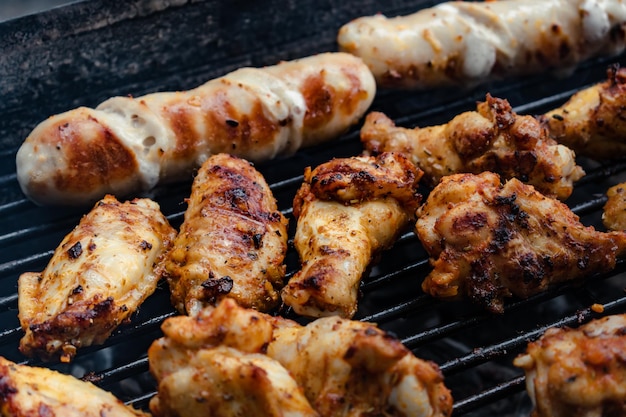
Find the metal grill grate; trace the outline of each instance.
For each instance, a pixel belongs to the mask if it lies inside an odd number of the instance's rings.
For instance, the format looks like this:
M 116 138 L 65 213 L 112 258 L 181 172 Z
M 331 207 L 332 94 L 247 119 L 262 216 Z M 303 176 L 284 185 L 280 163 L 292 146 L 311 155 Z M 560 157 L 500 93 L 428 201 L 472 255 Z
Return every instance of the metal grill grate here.
M 599 315 L 589 309 L 593 303 L 604 304 L 604 314 L 626 312 L 626 263 L 620 260 L 612 273 L 590 277 L 583 282 L 560 286 L 526 300 L 510 301 L 503 316 L 491 315 L 464 301 L 440 302 L 421 293 L 420 284 L 430 269 L 426 254 L 413 232 L 406 232 L 390 251 L 383 253 L 380 261 L 364 281 L 359 311 L 355 318 L 378 323 L 380 327 L 394 333 L 418 356 L 438 362 L 455 399 L 454 416 L 529 415 L 530 403 L 525 393 L 522 373 L 511 365 L 513 358 L 550 326 L 577 325 Z M 57 110 L 44 100 L 35 110 L 1 108 L 0 129 L 9 140 L 0 151 L 4 167 L 0 170 L 0 251 L 0 355 L 17 362 L 49 367 L 90 380 L 137 407 L 146 408 L 155 388 L 148 371 L 146 352 L 152 340 L 160 336 L 159 327 L 163 320 L 175 314 L 164 282 L 133 317 L 131 323 L 120 328 L 104 345 L 82 349 L 72 364 L 42 363 L 24 358 L 16 349 L 22 333 L 17 318 L 16 281 L 21 272 L 42 270 L 59 242 L 77 223 L 84 210 L 43 208 L 32 205 L 19 192 L 14 172 L 14 154 L 25 133 L 39 120 Z M 430 125 L 446 122 L 461 111 L 473 109 L 476 101 L 484 99 L 485 93 L 508 99 L 519 113 L 537 114 L 560 104 L 576 91 L 604 79 L 606 67 L 620 59 L 592 61 L 580 67 L 573 76 L 557 80 L 540 76 L 494 83 L 471 90 L 412 93 L 400 91 L 381 91 L 372 108 L 386 113 L 402 126 Z M 304 150 L 289 159 L 256 166 L 267 178 L 283 213 L 290 219 L 291 237 L 295 226 L 291 213 L 291 201 L 301 182 L 304 166 L 315 166 L 332 158 L 355 155 L 361 151 L 357 127 L 328 146 Z M 587 173 L 567 202 L 584 223 L 602 229 L 600 219 L 606 189 L 620 180 L 626 170 L 626 161 L 603 164 L 587 160 L 580 160 Z M 109 95 L 133 85 L 133 91 L 156 91 L 170 89 L 172 84 L 182 88 L 197 84 L 196 79 L 206 79 L 236 63 L 246 61 L 233 59 L 227 65 L 187 68 L 190 79 L 178 83 L 163 73 L 142 83 L 132 79 L 102 89 L 100 94 Z M 159 188 L 152 195 L 175 227 L 180 224 L 190 186 L 188 182 Z M 317 44 L 313 39 L 297 52 L 303 55 L 329 49 L 332 29 L 350 18 L 347 7 L 338 10 L 326 5 L 331 18 L 317 25 L 327 30 Z M 393 2 L 388 8 L 398 11 L 415 10 L 434 2 Z M 297 255 L 291 246 L 287 260 L 289 277 L 298 269 Z M 79 5 L 58 12 L 58 17 L 80 9 Z M 208 1 L 204 11 L 208 13 L 218 3 Z M 374 9 L 374 2 L 365 2 L 367 7 Z M 74 100 L 80 100 L 80 93 L 76 91 Z M 272 62 L 275 52 L 266 59 Z M 74 102 L 68 99 L 67 109 Z

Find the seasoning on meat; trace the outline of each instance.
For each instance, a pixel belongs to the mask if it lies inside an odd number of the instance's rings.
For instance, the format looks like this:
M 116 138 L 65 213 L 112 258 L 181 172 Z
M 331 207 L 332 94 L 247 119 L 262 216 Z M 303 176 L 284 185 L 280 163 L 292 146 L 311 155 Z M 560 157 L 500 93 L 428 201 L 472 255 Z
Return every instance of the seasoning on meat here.
M 268 311 L 277 306 L 280 300 L 278 291 L 282 288 L 286 267 L 283 262 L 287 251 L 287 220 L 278 210 L 273 194 L 262 175 L 246 160 L 227 154 L 218 154 L 209 158 L 201 167 L 193 183 L 183 223 L 171 249 L 164 258 L 159 270 L 169 283 L 173 304 L 180 313 L 195 314 L 204 306 L 212 305 L 224 297 L 232 297 L 245 307 Z
M 304 175 L 304 182 L 294 198 L 294 215 L 297 221 L 294 245 L 300 256 L 302 267 L 289 281 L 281 293 L 283 301 L 297 313 L 305 316 L 318 317 L 337 314 L 345 318 L 352 318 L 357 309 L 358 290 L 362 277 L 380 252 L 392 246 L 399 234 L 408 226 L 421 199 L 417 191 L 417 185 L 423 173 L 401 154 L 384 153 L 376 157 L 336 158 L 313 169 L 307 168 Z
M 0 415 L 5 416 L 31 416 L 100 417 L 110 416 L 129 417 L 149 417 L 148 413 L 143 412 L 126 405 L 112 394 L 90 383 L 68 375 L 46 368 L 17 364 L 0 356 Z
M 544 194 L 564 200 L 572 194 L 574 185 L 584 174 L 583 169 L 577 165 L 574 152 L 554 140 L 534 117 L 515 114 L 507 100 L 493 97 L 487 93 L 486 101 L 479 103 L 476 111 L 468 111 L 454 117 L 450 122 L 440 125 L 413 129 L 398 127 L 382 113 L 374 112 L 368 114 L 361 130 L 361 140 L 368 153 L 376 154 L 385 151 L 405 153 L 424 173 L 424 182 L 432 186 L 436 185 L 443 176 L 458 173 L 479 173 L 486 171 L 498 173 L 505 179 L 516 178 L 531 185 Z
M 626 153 L 626 68 L 611 66 L 607 71 L 607 80 L 580 91 L 573 95 L 565 104 L 538 117 L 541 122 L 548 130 L 550 134 L 556 141 L 565 145 L 574 150 L 578 154 L 597 160 L 623 158 Z
M 626 231 L 626 183 L 621 183 L 611 187 L 607 191 L 607 200 L 603 208 L 602 219 L 603 224 L 608 230 L 619 231 Z
M 429 195 L 424 205 L 417 210 L 416 233 L 429 255 L 433 268 L 422 284 L 423 291 L 435 297 L 446 298 L 466 296 L 492 312 L 503 313 L 505 299 L 512 296 L 524 298 L 538 293 L 555 284 L 592 277 L 594 273 L 608 272 L 615 267 L 616 258 L 626 254 L 626 233 L 620 232 L 603 233 L 580 223 L 579 218 L 562 202 L 545 196 L 514 178 L 502 184 L 497 174 L 487 172 L 480 174 L 457 174 L 444 177 Z
M 626 314 L 608 316 L 594 320 L 578 328 L 549 328 L 540 339 L 528 344 L 527 351 L 516 358 L 513 363 L 525 371 L 527 391 L 534 405 L 533 417 L 580 417 L 603 416 L 621 416 L 626 414 L 626 362 L 623 357 L 626 350 Z
M 452 413 L 452 399 L 436 364 L 419 359 L 395 338 L 372 324 L 344 319 L 335 316 L 317 319 L 305 326 L 279 316 L 272 316 L 239 306 L 233 299 L 224 298 L 215 308 L 204 308 L 195 317 L 181 316 L 167 319 L 162 326 L 164 337 L 154 341 L 148 352 L 150 368 L 158 383 L 158 394 L 150 401 L 150 408 L 156 417 L 211 415 L 234 415 L 232 410 L 246 410 L 240 415 L 255 416 L 358 416 L 371 415 L 427 417 L 447 417 Z
M 69 361 L 75 356 L 77 348 L 103 343 L 118 326 L 127 321 L 145 299 L 154 292 L 159 278 L 154 270 L 154 266 L 174 239 L 176 233 L 162 213 L 157 203 L 147 199 L 137 199 L 121 203 L 115 197 L 108 195 L 100 201 L 81 220 L 77 227 L 65 236 L 42 273 L 25 272 L 18 279 L 18 297 L 19 319 L 25 334 L 20 342 L 20 351 L 28 356 L 36 356 L 49 360 L 60 357 L 61 361 Z

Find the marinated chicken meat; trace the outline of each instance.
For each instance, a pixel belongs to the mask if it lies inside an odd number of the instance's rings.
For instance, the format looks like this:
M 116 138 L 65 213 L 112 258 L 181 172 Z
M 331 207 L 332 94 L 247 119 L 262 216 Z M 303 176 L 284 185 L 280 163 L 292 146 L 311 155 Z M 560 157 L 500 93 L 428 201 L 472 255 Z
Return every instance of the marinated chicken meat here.
M 278 211 L 275 199 L 264 178 L 248 161 L 228 154 L 219 154 L 211 157 L 203 164 L 194 180 L 183 223 L 171 249 L 166 255 L 160 268 L 161 273 L 170 285 L 172 302 L 180 313 L 195 314 L 204 306 L 214 304 L 223 297 L 234 297 L 241 305 L 266 311 L 276 307 L 280 300 L 279 291 L 282 287 L 286 268 L 283 262 L 287 251 L 287 219 Z
M 162 326 L 164 337 L 154 342 L 148 353 L 150 368 L 158 383 L 158 395 L 151 400 L 150 407 L 155 416 L 209 415 L 224 416 L 235 409 L 255 410 L 256 404 L 268 411 L 264 414 L 244 414 L 270 416 L 281 415 L 358 416 L 371 415 L 429 417 L 450 416 L 452 409 L 452 400 L 436 364 L 418 359 L 396 339 L 371 324 L 343 319 L 337 316 L 318 319 L 305 326 L 284 318 L 240 307 L 234 300 L 226 298 L 215 307 L 204 308 L 195 316 L 180 316 L 167 319 Z M 266 407 L 270 400 L 276 408 Z M 250 371 L 255 365 L 259 371 Z
M 153 353 L 152 360 L 160 364 L 153 368 L 159 380 L 158 395 L 149 405 L 155 417 L 238 416 L 254 417 L 287 416 L 319 416 L 307 401 L 298 385 L 286 369 L 276 361 L 260 353 L 244 353 L 230 347 L 220 346 L 206 349 L 186 350 L 170 345 L 159 346 L 159 353 Z
M 609 188 L 607 191 L 607 200 L 603 208 L 602 221 L 604 225 L 608 230 L 619 231 L 626 231 L 626 183 L 621 183 Z
M 275 360 L 263 354 L 266 346 L 272 338 L 273 326 L 270 318 L 254 310 L 242 308 L 233 299 L 225 298 L 215 306 L 201 310 L 193 318 L 181 316 L 168 319 L 161 325 L 165 337 L 156 340 L 148 350 L 150 370 L 158 382 L 158 394 L 150 400 L 150 409 L 156 417 L 233 416 L 267 417 L 274 416 L 318 416 L 289 372 Z
M 77 348 L 103 343 L 118 326 L 128 320 L 146 298 L 155 291 L 159 277 L 155 271 L 155 266 L 172 242 L 176 233 L 162 213 L 158 204 L 150 199 L 137 199 L 121 203 L 115 197 L 108 195 L 94 206 L 92 210 L 81 219 L 77 227 L 65 237 L 56 249 L 44 271 L 40 273 L 30 272 L 23 273 L 18 279 L 18 299 L 19 319 L 25 334 L 20 342 L 20 351 L 28 356 L 36 355 L 46 360 L 58 357 L 63 361 L 69 361 L 74 357 Z
M 0 415 L 7 417 L 53 416 L 72 417 L 149 417 L 148 413 L 142 412 L 126 405 L 112 394 L 88 382 L 83 381 L 73 376 L 61 373 L 50 369 L 17 364 L 0 356 Z
M 408 226 L 421 199 L 416 187 L 422 174 L 404 155 L 385 153 L 375 157 L 336 158 L 313 169 L 306 168 L 303 182 L 294 199 L 294 216 L 297 220 L 294 244 L 303 266 L 288 282 L 281 292 L 283 302 L 298 314 L 313 317 L 319 317 L 337 314 L 345 318 L 353 317 L 357 309 L 359 283 L 378 254 L 393 245 L 398 235 Z
M 574 152 L 562 145 L 556 143 L 534 117 L 515 114 L 507 100 L 495 98 L 488 94 L 485 101 L 478 104 L 476 111 L 469 111 L 458 115 L 446 124 L 412 129 L 397 126 L 384 113 L 376 112 L 369 113 L 361 130 L 361 141 L 368 152 L 374 154 L 387 151 L 405 153 L 424 173 L 424 183 L 435 186 L 443 176 L 458 173 L 480 173 L 484 171 L 496 172 L 504 178 L 517 178 L 532 185 L 542 193 L 564 200 L 571 195 L 574 183 L 584 175 L 583 169 L 576 164 Z
M 572 149 L 579 155 L 583 155 L 595 159 L 611 159 L 622 158 L 626 153 L 626 69 L 613 66 L 607 70 L 607 80 L 580 91 L 575 94 L 563 105 L 542 115 L 539 119 L 556 141 L 565 145 Z
M 578 328 L 551 328 L 538 340 L 529 344 L 526 353 L 518 356 L 513 363 L 525 371 L 527 390 L 534 405 L 533 417 L 616 417 L 626 415 L 626 361 L 624 355 L 626 351 L 626 315 L 622 314 L 596 319 Z
M 593 274 L 613 270 L 617 257 L 624 255 L 626 247 L 626 234 L 619 232 L 604 233 L 581 224 L 579 218 L 565 204 L 541 194 L 532 187 L 514 178 L 502 184 L 497 174 L 487 172 L 480 174 L 457 174 L 444 177 L 417 212 L 416 233 L 429 255 L 433 268 L 422 284 L 423 291 L 436 297 L 449 298 L 464 295 L 493 312 L 502 313 L 505 298 L 513 296 L 523 298 L 540 292 L 554 284 L 585 278 Z
M 267 348 L 267 354 L 285 366 L 303 388 L 313 407 L 323 416 L 356 416 L 374 415 L 397 416 L 450 416 L 452 409 L 452 397 L 443 383 L 443 378 L 437 366 L 416 357 L 396 339 L 371 324 L 331 316 L 317 319 L 303 327 L 279 325 L 274 332 L 274 339 Z

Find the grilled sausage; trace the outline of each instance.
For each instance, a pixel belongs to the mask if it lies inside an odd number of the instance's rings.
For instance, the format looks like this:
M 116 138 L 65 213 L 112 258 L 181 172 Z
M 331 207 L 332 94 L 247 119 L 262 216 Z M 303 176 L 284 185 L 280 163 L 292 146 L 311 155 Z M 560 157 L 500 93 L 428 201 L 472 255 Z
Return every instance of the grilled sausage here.
M 363 59 L 374 73 L 379 86 L 393 87 L 424 88 L 457 83 L 471 84 L 495 77 L 534 73 L 550 69 L 562 71 L 573 68 L 582 61 L 601 54 L 616 55 L 624 50 L 626 42 L 626 2 L 622 0 L 506 0 L 483 2 L 445 2 L 410 15 L 388 18 L 380 14 L 356 19 L 343 26 L 338 33 L 338 42 L 341 50 L 355 54 Z
M 93 109 L 82 107 L 48 118 L 34 129 L 18 151 L 16 160 L 18 180 L 24 193 L 37 204 L 80 205 L 89 203 L 109 193 L 119 196 L 152 189 L 159 182 L 169 182 L 185 178 L 212 154 L 227 152 L 256 162 L 270 159 L 282 154 L 291 154 L 301 147 L 316 144 L 336 137 L 359 119 L 370 105 L 375 93 L 375 82 L 370 72 L 360 59 L 345 53 L 327 53 L 262 68 L 242 68 L 188 91 L 155 93 L 136 98 L 114 96 Z

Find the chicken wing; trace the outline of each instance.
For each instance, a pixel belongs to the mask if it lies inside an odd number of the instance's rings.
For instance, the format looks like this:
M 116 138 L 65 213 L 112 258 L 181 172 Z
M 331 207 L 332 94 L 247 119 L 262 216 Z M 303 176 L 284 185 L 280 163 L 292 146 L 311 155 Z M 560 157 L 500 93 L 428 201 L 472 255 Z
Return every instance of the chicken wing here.
M 527 390 L 535 407 L 533 417 L 571 417 L 626 416 L 626 362 L 623 357 L 626 350 L 626 314 L 605 317 L 590 322 L 577 329 L 567 328 L 551 328 L 538 340 L 529 344 L 526 353 L 517 357 L 513 364 L 525 370 Z
M 574 94 L 564 105 L 548 112 L 538 118 L 555 140 L 571 148 L 579 155 L 583 155 L 595 159 L 609 159 L 622 158 L 626 153 L 626 101 L 626 69 L 613 66 L 607 70 L 607 80 Z
M 225 298 L 214 308 L 205 308 L 194 317 L 182 316 L 167 319 L 162 326 L 165 337 L 154 342 L 148 352 L 151 371 L 159 383 L 158 395 L 151 402 L 151 409 L 158 417 L 160 410 L 172 410 L 170 415 L 192 415 L 186 412 L 205 405 L 197 399 L 210 395 L 221 399 L 225 394 L 233 402 L 222 401 L 222 407 L 251 407 L 255 401 L 264 404 L 268 391 L 279 385 L 270 386 L 266 381 L 279 379 L 286 380 L 285 371 L 297 384 L 297 389 L 290 385 L 273 398 L 276 404 L 290 392 L 292 401 L 279 406 L 298 407 L 302 415 L 343 416 L 384 415 L 389 416 L 442 417 L 451 415 L 452 403 L 450 393 L 443 383 L 441 373 L 435 364 L 418 359 L 397 340 L 374 325 L 335 317 L 320 318 L 305 326 L 284 318 L 240 307 L 234 300 Z M 267 357 L 265 372 L 258 371 L 254 383 L 249 382 L 251 364 L 262 367 L 262 356 Z M 197 395 L 205 381 L 211 384 L 202 395 Z M 213 378 L 208 382 L 204 373 L 207 366 Z M 277 411 L 264 415 L 287 415 L 287 409 L 283 409 L 284 414 Z M 315 412 L 306 409 L 305 400 Z M 229 356 L 218 360 L 219 355 Z M 272 367 L 277 364 L 283 369 Z
M 604 233 L 581 224 L 578 217 L 565 204 L 542 195 L 532 187 L 513 178 L 502 185 L 497 174 L 486 172 L 479 175 L 459 174 L 444 177 L 417 212 L 416 233 L 430 256 L 433 269 L 422 284 L 423 290 L 434 296 L 444 298 L 466 295 L 492 312 L 502 313 L 505 298 L 514 296 L 523 298 L 542 291 L 552 284 L 587 277 L 594 273 L 609 271 L 615 267 L 616 257 L 626 254 L 626 234 L 619 232 Z
M 612 187 L 607 190 L 607 200 L 603 208 L 602 220 L 604 225 L 608 230 L 619 231 L 626 231 L 626 183 L 621 183 Z
M 448 124 L 412 129 L 395 126 L 394 122 L 381 112 L 369 113 L 361 130 L 361 140 L 366 150 L 373 154 L 389 151 L 406 153 L 415 165 L 424 171 L 424 182 L 432 186 L 436 185 L 443 176 L 458 173 L 479 173 L 485 171 L 495 172 L 507 179 L 514 177 L 532 185 L 544 194 L 564 200 L 571 195 L 574 183 L 584 175 L 583 169 L 576 164 L 574 152 L 550 138 L 546 129 L 533 117 L 517 115 L 506 100 L 486 95 L 486 101 L 478 104 L 476 111 L 465 112 L 455 117 Z
M 34 367 L 14 363 L 0 356 L 0 415 L 8 417 L 43 416 L 84 417 L 103 417 L 107 416 L 126 417 L 148 417 L 149 414 L 136 410 L 126 405 L 112 394 L 97 387 L 89 382 L 46 368 Z
M 279 303 L 279 290 L 283 285 L 285 270 L 284 259 L 287 249 L 287 220 L 278 210 L 273 194 L 261 174 L 246 160 L 226 154 L 219 154 L 211 157 L 203 164 L 194 180 L 184 220 L 173 246 L 165 258 L 160 270 L 169 283 L 174 306 L 182 313 L 195 314 L 204 306 L 213 304 L 222 297 L 234 297 L 242 306 L 268 311 Z
M 155 417 L 237 416 L 258 417 L 282 416 L 287 417 L 307 416 L 314 417 L 319 415 L 311 406 L 303 394 L 301 389 L 286 369 L 276 361 L 261 353 L 245 353 L 229 347 L 221 346 L 191 350 L 165 343 L 155 345 L 151 350 L 151 361 L 160 365 L 153 367 L 155 376 L 159 380 L 158 395 L 151 400 L 150 408 Z
M 377 254 L 392 245 L 398 235 L 414 217 L 415 210 L 422 197 L 417 193 L 417 184 L 422 174 L 409 160 L 398 154 L 384 153 L 377 157 L 359 157 L 334 159 L 314 169 L 306 168 L 304 182 L 294 198 L 294 215 L 297 220 L 294 244 L 302 262 L 302 269 L 293 276 L 281 292 L 282 300 L 298 314 L 314 317 L 338 314 L 346 318 L 352 317 L 357 309 L 358 287 L 363 276 Z
M 255 310 L 242 308 L 232 298 L 225 298 L 218 302 L 217 306 L 199 310 L 195 317 L 179 316 L 168 319 L 162 325 L 164 337 L 154 341 L 148 351 L 150 370 L 158 382 L 158 394 L 150 400 L 150 408 L 155 417 L 212 415 L 216 416 L 318 416 L 304 396 L 302 391 L 285 369 L 274 360 L 261 354 L 272 338 L 273 326 L 269 317 Z
M 48 265 L 42 273 L 26 272 L 20 276 L 18 282 L 18 299 L 19 319 L 25 334 L 20 342 L 20 351 L 28 356 L 37 355 L 46 360 L 58 357 L 63 361 L 71 361 L 79 347 L 103 343 L 118 326 L 126 321 L 145 299 L 155 291 L 158 280 L 154 267 L 174 239 L 176 233 L 162 213 L 157 203 L 147 199 L 138 199 L 122 203 L 108 194 L 84 216 L 77 227 L 65 237 L 55 251 Z
M 285 366 L 303 388 L 306 396 L 321 416 L 350 416 L 357 417 L 367 415 L 404 416 L 450 416 L 452 409 L 452 399 L 450 393 L 443 383 L 443 378 L 437 366 L 416 357 L 396 339 L 371 324 L 333 316 L 320 318 L 303 327 L 297 326 L 279 326 L 274 332 L 274 339 L 267 348 L 267 354 Z

